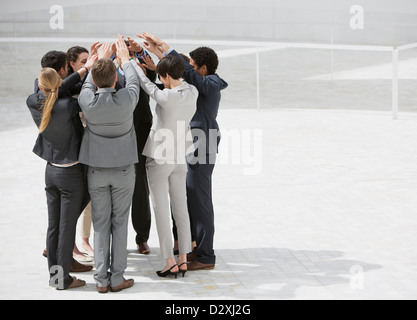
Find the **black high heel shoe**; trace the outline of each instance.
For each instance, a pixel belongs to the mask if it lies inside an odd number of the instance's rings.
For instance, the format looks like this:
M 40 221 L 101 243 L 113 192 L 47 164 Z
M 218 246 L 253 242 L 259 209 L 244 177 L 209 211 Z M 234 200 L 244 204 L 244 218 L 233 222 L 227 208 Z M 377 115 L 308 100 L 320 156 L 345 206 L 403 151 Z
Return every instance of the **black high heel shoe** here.
M 171 270 L 175 268 L 177 266 L 176 264 L 173 266 L 168 270 L 164 272 L 160 271 L 158 271 L 156 272 L 159 277 L 164 277 L 164 278 L 172 275 L 176 277 L 174 278 L 177 279 L 177 276 L 179 272 L 172 272 Z
M 181 270 L 181 268 L 180 270 L 181 266 L 189 264 L 187 263 L 189 262 L 185 262 L 183 263 L 179 265 L 178 264 L 179 270 L 179 272 L 183 273 L 182 274 L 183 279 L 184 278 L 186 273 L 188 270 Z

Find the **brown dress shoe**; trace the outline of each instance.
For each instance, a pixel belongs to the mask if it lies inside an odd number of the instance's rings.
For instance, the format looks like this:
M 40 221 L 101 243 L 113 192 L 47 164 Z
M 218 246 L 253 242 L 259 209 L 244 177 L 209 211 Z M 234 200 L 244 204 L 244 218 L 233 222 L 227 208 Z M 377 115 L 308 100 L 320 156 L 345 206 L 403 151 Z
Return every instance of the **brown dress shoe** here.
M 82 287 L 86 285 L 86 282 L 83 280 L 78 279 L 75 277 L 73 277 L 73 281 L 69 287 L 66 289 L 70 289 Z
M 128 279 L 130 280 L 123 279 L 123 283 L 116 287 L 112 287 L 110 288 L 111 292 L 119 292 L 125 289 L 131 288 L 134 284 L 134 279 Z
M 190 261 L 194 261 L 197 257 L 197 255 L 195 253 L 191 252 L 187 254 L 187 261 L 192 262 Z
M 89 266 L 82 264 L 78 262 L 77 262 L 74 258 L 71 266 L 70 271 L 70 272 L 77 273 L 88 272 L 92 270 L 93 268 L 93 266 Z
M 108 286 L 106 287 L 101 287 L 97 286 L 97 290 L 99 294 L 104 294 L 108 293 L 109 288 Z
M 189 263 L 187 267 L 188 267 L 188 271 L 206 270 L 210 270 L 214 269 L 215 265 L 216 264 L 205 264 L 198 262 L 200 261 L 194 260 L 193 261 Z
M 141 254 L 148 255 L 150 253 L 150 249 L 147 243 L 148 242 L 141 242 L 137 245 L 139 253 Z

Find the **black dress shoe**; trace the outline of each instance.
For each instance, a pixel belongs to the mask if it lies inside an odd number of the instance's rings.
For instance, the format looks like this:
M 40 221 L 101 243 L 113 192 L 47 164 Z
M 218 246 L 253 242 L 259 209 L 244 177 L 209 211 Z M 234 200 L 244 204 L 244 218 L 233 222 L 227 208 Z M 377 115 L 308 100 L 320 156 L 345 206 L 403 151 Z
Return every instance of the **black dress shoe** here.
M 173 266 L 168 270 L 164 272 L 160 271 L 158 271 L 156 272 L 159 277 L 164 277 L 164 278 L 172 275 L 173 277 L 174 275 L 176 280 L 177 278 L 177 276 L 179 272 L 177 272 L 179 271 L 175 272 L 170 271 L 176 267 L 178 266 L 176 265 Z

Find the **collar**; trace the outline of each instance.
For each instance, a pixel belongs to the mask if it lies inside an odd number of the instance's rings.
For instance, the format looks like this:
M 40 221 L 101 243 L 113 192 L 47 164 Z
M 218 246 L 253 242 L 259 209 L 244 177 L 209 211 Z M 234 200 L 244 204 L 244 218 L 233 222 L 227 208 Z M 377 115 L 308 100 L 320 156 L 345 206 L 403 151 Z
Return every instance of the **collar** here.
M 102 89 L 98 89 L 96 92 L 96 94 L 107 93 L 115 93 L 116 91 L 116 89 L 112 88 L 100 88 Z
M 189 84 L 183 80 L 182 81 L 181 85 L 180 85 L 177 87 L 172 90 L 174 90 L 179 91 L 189 89 Z

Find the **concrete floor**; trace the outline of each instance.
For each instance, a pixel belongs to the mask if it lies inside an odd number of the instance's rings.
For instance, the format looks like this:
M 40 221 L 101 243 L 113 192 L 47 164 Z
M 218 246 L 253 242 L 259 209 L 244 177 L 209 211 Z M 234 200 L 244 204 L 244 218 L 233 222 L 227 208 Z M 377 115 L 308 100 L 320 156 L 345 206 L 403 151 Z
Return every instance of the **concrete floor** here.
M 0 288 L 0 299 L 154 299 L 171 300 L 196 299 L 417 299 L 417 254 L 416 249 L 417 209 L 417 113 L 400 113 L 400 120 L 393 121 L 390 112 L 377 111 L 317 110 L 286 109 L 254 111 L 223 108 L 218 116 L 224 135 L 220 159 L 214 174 L 214 197 L 216 216 L 215 247 L 219 261 L 213 271 L 188 272 L 186 277 L 176 280 L 160 280 L 155 273 L 162 265 L 159 255 L 157 232 L 153 223 L 150 241 L 152 254 L 144 257 L 136 253 L 133 228 L 129 229 L 129 256 L 126 277 L 136 279 L 135 287 L 118 294 L 97 295 L 93 278 L 94 271 L 76 276 L 88 282 L 84 288 L 59 292 L 49 287 L 46 259 L 41 256 L 45 243 L 47 223 L 47 210 L 44 189 L 44 162 L 31 152 L 38 132 L 20 103 L 12 109 L 13 101 L 7 107 L 3 104 L 0 137 L 0 191 L 2 202 L 0 209 L 0 248 L 2 284 Z

